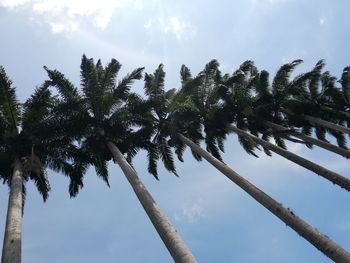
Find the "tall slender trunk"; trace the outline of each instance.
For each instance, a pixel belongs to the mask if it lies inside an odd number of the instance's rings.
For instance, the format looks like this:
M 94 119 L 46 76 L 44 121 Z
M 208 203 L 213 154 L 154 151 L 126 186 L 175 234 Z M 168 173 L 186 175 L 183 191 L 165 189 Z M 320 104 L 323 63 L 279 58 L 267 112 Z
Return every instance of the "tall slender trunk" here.
M 335 184 L 336 184 L 350 192 L 350 180 L 347 178 L 323 167 L 304 158 L 299 156 L 273 144 L 268 142 L 248 133 L 243 130 L 239 129 L 234 126 L 230 124 L 226 126 L 227 130 L 232 131 L 243 137 L 250 139 L 256 143 L 261 145 L 268 149 L 301 166 L 309 170 L 314 172 Z
M 289 129 L 285 127 L 268 121 L 263 121 L 264 125 L 274 130 L 283 131 L 289 132 L 288 133 L 288 134 L 300 139 L 311 144 L 316 145 L 329 151 L 333 152 L 342 156 L 349 159 L 350 157 L 350 151 L 347 150 L 339 147 L 330 143 L 311 137 L 294 130 Z
M 335 110 L 330 107 L 326 106 L 321 106 L 321 110 L 322 109 L 329 112 L 339 114 L 346 118 L 349 118 L 350 120 L 350 113 L 343 111 L 339 110 Z
M 21 243 L 22 221 L 22 196 L 23 174 L 23 168 L 21 163 L 19 159 L 16 159 L 14 163 L 14 168 L 12 177 L 11 182 L 6 222 L 4 240 L 2 254 L 2 263 L 21 263 Z
M 294 230 L 327 256 L 328 257 L 338 263 L 350 263 L 350 253 L 311 226 L 294 214 L 291 210 L 284 207 L 275 200 L 238 174 L 225 164 L 220 161 L 186 137 L 179 133 L 178 135 L 182 142 L 188 146 L 195 152 L 200 155 L 241 188 L 257 201 Z
M 163 213 L 157 204 L 138 177 L 135 171 L 129 164 L 114 143 L 108 141 L 108 147 L 112 154 L 115 160 L 121 168 L 132 187 L 136 195 L 141 203 L 147 214 L 167 248 L 176 263 L 196 263 L 196 260 L 181 238 L 178 234 L 176 230 L 167 218 Z
M 303 119 L 308 121 L 314 124 L 315 124 L 331 129 L 344 133 L 346 133 L 350 135 L 350 128 L 349 128 L 323 120 L 319 118 L 317 118 L 307 115 L 301 115 L 300 117 Z

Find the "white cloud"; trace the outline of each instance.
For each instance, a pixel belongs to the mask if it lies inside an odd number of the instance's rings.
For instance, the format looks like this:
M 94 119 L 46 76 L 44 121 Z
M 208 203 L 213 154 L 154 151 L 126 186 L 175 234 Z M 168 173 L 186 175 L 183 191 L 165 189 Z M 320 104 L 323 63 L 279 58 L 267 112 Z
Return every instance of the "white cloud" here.
M 134 8 L 137 10 L 142 10 L 144 7 L 144 0 L 135 0 L 134 3 Z
M 94 27 L 101 29 L 105 29 L 108 25 L 110 21 L 114 11 L 122 6 L 125 0 L 100 0 L 98 1 L 88 0 L 12 0 L 0 0 L 0 6 L 11 9 L 22 7 L 29 9 L 32 15 L 32 20 L 33 20 L 40 24 L 48 24 L 53 32 L 59 32 L 76 31 L 84 21 L 91 21 Z M 137 7 L 140 7 L 140 1 L 137 1 Z
M 197 200 L 199 201 L 196 201 L 191 204 L 186 204 L 182 209 L 180 212 L 175 213 L 175 220 L 178 221 L 185 221 L 189 223 L 194 223 L 198 222 L 199 219 L 203 217 L 203 214 L 204 208 L 201 200 Z
M 31 0 L 0 0 L 0 6 L 8 8 L 14 8 L 22 5 L 25 4 Z
M 178 40 L 181 40 L 187 38 L 191 36 L 195 33 L 193 26 L 189 23 L 182 21 L 179 17 L 175 16 L 171 16 L 173 17 L 170 17 L 164 28 L 164 32 L 169 33 L 167 32 L 173 33 Z

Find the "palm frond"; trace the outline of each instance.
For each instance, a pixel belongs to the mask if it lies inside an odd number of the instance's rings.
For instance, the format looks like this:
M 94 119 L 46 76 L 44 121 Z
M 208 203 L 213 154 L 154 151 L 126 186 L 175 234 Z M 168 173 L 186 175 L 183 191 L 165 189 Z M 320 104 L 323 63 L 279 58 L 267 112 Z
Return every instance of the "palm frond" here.
M 179 161 L 184 162 L 183 158 L 183 154 L 185 150 L 185 146 L 180 140 L 176 140 L 179 141 L 174 145 L 175 149 L 175 152 Z
M 182 86 L 183 86 L 191 80 L 192 78 L 191 72 L 189 68 L 184 65 L 181 66 L 180 74 Z
M 270 134 L 266 133 L 263 133 L 262 137 L 260 138 L 263 140 L 269 142 L 270 140 Z M 270 150 L 265 147 L 263 147 L 263 149 L 266 155 L 271 156 L 272 156 L 272 154 Z
M 48 84 L 46 81 L 42 86 L 37 88 L 29 99 L 25 102 L 23 106 L 22 119 L 22 129 L 27 130 L 35 130 L 35 127 L 37 127 L 44 121 L 48 118 L 51 111 L 55 104 L 55 99 L 51 96 L 51 92 L 48 88 Z
M 318 139 L 323 141 L 328 142 L 328 140 L 326 140 L 326 129 L 322 127 L 317 125 L 315 128 L 315 132 L 316 136 Z
M 30 175 L 30 179 L 33 180 L 38 191 L 41 195 L 43 198 L 44 203 L 47 200 L 49 193 L 51 189 L 48 178 L 47 173 L 47 171 L 43 168 L 41 168 L 39 173 L 33 173 L 33 171 Z
M 336 138 L 338 146 L 343 149 L 348 150 L 346 138 L 344 134 L 340 132 L 330 129 L 327 131 L 333 136 Z
M 156 146 L 152 145 L 147 149 L 148 163 L 148 172 L 154 176 L 157 180 L 159 180 L 157 168 L 157 161 L 159 158 L 159 153 Z
M 121 67 L 121 64 L 115 59 L 111 59 L 111 60 L 109 63 L 102 72 L 103 72 L 102 76 L 99 78 L 101 82 L 101 85 L 104 87 L 112 89 L 115 87 L 116 83 L 116 78 L 119 71 Z
M 12 82 L 7 75 L 5 69 L 0 65 L 0 110 L 2 117 L 3 121 L 6 121 L 10 126 L 12 131 L 17 132 L 17 128 L 19 124 L 21 111 L 20 110 L 20 105 L 17 99 L 16 92 L 16 88 L 12 86 Z
M 142 77 L 142 73 L 144 69 L 144 67 L 142 67 L 134 70 L 130 73 L 125 76 L 118 84 L 114 90 L 114 94 L 116 98 L 125 99 L 128 94 L 130 90 L 131 85 L 136 81 L 134 80 L 140 80 Z
M 253 155 L 253 156 L 258 158 L 259 156 L 253 151 L 256 149 L 260 150 L 259 149 L 259 148 L 255 143 L 250 140 L 246 139 L 245 137 L 241 136 L 238 135 L 238 138 L 239 142 L 243 148 L 248 154 Z
M 80 71 L 81 85 L 83 89 L 85 94 L 90 92 L 85 90 L 89 90 L 90 82 L 91 82 L 91 78 L 98 78 L 93 76 L 95 73 L 95 68 L 94 61 L 92 58 L 88 59 L 85 54 L 82 57 L 80 69 Z
M 311 99 L 315 99 L 318 97 L 319 93 L 319 85 L 320 81 L 321 73 L 322 70 L 325 65 L 324 60 L 319 60 L 321 61 L 318 61 L 311 73 L 308 89 L 309 88 Z
M 145 74 L 145 85 L 144 87 L 146 95 L 151 97 L 151 98 L 159 94 L 162 94 L 164 91 L 164 89 L 165 73 L 163 69 L 164 68 L 163 64 L 160 64 L 153 74 Z
M 285 99 L 286 93 L 286 88 L 289 84 L 289 80 L 291 72 L 295 69 L 295 67 L 301 63 L 303 61 L 299 59 L 287 64 L 284 64 L 277 72 L 273 80 L 272 85 L 272 93 L 274 97 L 275 103 L 277 105 L 278 105 Z
M 47 85 L 49 84 L 52 86 L 56 87 L 59 93 L 65 101 L 69 101 L 71 100 L 76 101 L 79 96 L 79 94 L 78 90 L 62 73 L 57 70 L 51 70 L 44 66 L 44 68 L 46 71 L 50 80 L 51 81 L 46 81 L 48 82 L 43 85 Z
M 108 185 L 106 186 L 111 186 L 109 185 L 108 174 L 107 163 L 105 159 L 104 158 L 95 156 L 95 157 L 93 160 L 93 164 L 95 168 L 96 174 Z
M 343 95 L 348 103 L 350 103 L 350 68 L 349 66 L 344 68 L 340 81 L 342 87 L 342 91 Z
M 287 148 L 285 143 L 283 139 L 284 138 L 282 138 L 279 136 L 274 136 L 274 138 L 276 145 L 280 147 L 281 148 L 286 150 Z
M 220 150 L 220 151 L 225 152 L 224 142 L 226 138 L 226 135 L 218 137 L 216 139 L 218 147 Z
M 216 145 L 216 141 L 214 137 L 209 133 L 206 133 L 205 139 L 206 147 L 207 151 L 211 153 L 213 156 L 222 162 L 223 160 L 220 154 L 218 146 Z
M 163 163 L 165 168 L 169 171 L 173 173 L 177 176 L 178 176 L 176 170 L 173 158 L 173 154 L 169 145 L 167 141 L 162 137 L 158 139 L 160 139 L 160 142 L 158 143 L 159 147 L 159 152 Z
M 78 194 L 79 190 L 83 188 L 84 184 L 83 183 L 83 177 L 86 172 L 89 165 L 87 162 L 75 161 L 75 163 L 73 165 L 73 169 L 71 169 L 71 171 L 68 175 L 70 179 L 69 187 L 69 191 L 70 197 L 74 197 Z

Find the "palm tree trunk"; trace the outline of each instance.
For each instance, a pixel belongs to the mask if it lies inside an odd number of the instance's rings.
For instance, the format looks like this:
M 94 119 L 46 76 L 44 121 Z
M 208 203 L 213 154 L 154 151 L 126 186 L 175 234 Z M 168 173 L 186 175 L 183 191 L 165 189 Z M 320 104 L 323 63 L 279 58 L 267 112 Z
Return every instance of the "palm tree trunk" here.
M 243 137 L 250 139 L 256 143 L 261 145 L 268 149 L 301 166 L 327 179 L 333 183 L 338 185 L 350 192 L 350 180 L 345 177 L 323 167 L 306 159 L 288 151 L 281 148 L 273 144 L 268 142 L 248 133 L 243 130 L 239 129 L 234 126 L 230 124 L 226 126 L 228 131 L 232 131 Z
M 138 177 L 135 171 L 129 164 L 114 143 L 108 141 L 108 147 L 112 154 L 115 160 L 121 168 L 132 187 L 134 191 L 141 203 L 147 214 L 167 248 L 176 263 L 196 263 L 196 260 L 181 238 L 178 234 L 176 230 L 167 218 L 163 213 L 159 207 Z
M 21 243 L 22 221 L 22 198 L 23 176 L 23 168 L 21 163 L 19 159 L 16 159 L 14 163 L 14 168 L 12 177 L 11 182 L 6 222 L 4 240 L 2 254 L 2 263 L 21 263 Z
M 262 122 L 268 127 L 275 130 L 281 131 L 285 131 L 289 134 L 293 136 L 311 144 L 316 145 L 329 151 L 333 152 L 342 156 L 348 159 L 350 158 L 350 151 L 347 150 L 339 147 L 330 143 L 311 137 L 294 130 L 291 130 L 287 128 L 277 124 L 267 121 Z
M 179 133 L 178 135 L 181 141 L 188 146 L 196 153 L 204 158 L 232 181 L 245 191 L 257 201 L 294 230 L 301 236 L 310 242 L 314 246 L 322 252 L 328 257 L 338 263 L 350 263 L 350 253 L 348 252 L 330 239 L 321 233 L 294 214 L 291 210 L 284 207 L 275 200 L 238 174 L 225 164 L 220 161 L 186 137 Z
M 326 106 L 321 106 L 321 110 L 322 109 L 329 112 L 342 115 L 344 117 L 350 119 L 350 113 L 343 111 L 339 110 L 335 110 L 330 107 Z
M 330 122 L 317 118 L 307 115 L 301 115 L 301 118 L 310 122 L 314 124 L 315 124 L 331 129 L 344 133 L 346 133 L 350 135 L 350 128 L 349 128 L 336 124 Z

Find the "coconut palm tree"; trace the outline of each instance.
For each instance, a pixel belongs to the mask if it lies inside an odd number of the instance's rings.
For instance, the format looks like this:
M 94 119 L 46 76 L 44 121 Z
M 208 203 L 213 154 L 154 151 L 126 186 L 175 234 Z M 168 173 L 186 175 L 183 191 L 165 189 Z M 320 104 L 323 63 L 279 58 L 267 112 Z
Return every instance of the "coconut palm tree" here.
M 1 128 L 0 137 L 0 175 L 4 182 L 8 183 L 10 190 L 2 255 L 2 263 L 17 263 L 21 262 L 21 247 L 22 217 L 23 205 L 25 197 L 25 183 L 29 180 L 33 181 L 45 201 L 47 200 L 50 187 L 47 176 L 46 167 L 67 175 L 74 179 L 75 175 L 79 174 L 78 168 L 76 168 L 68 161 L 73 157 L 75 150 L 68 137 L 61 133 L 60 124 L 50 117 L 52 109 L 57 101 L 51 94 L 46 83 L 36 89 L 34 93 L 23 105 L 18 102 L 16 95 L 16 90 L 6 73 L 4 68 L 0 66 L 0 124 Z
M 130 160 L 136 153 L 139 148 L 146 147 L 143 139 L 149 137 L 148 127 L 142 127 L 151 118 L 147 106 L 138 95 L 130 92 L 130 87 L 134 81 L 142 77 L 143 68 L 138 68 L 117 83 L 116 78 L 121 66 L 117 60 L 112 59 L 108 65 L 104 67 L 99 59 L 95 65 L 93 60 L 83 55 L 81 63 L 81 90 L 77 89 L 63 74 L 55 70 L 46 69 L 50 79 L 51 85 L 56 86 L 61 96 L 61 105 L 58 111 L 59 115 L 68 116 L 66 123 L 67 131 L 73 132 L 80 143 L 80 151 L 88 156 L 98 175 L 108 183 L 107 161 L 112 160 L 119 165 L 155 228 L 168 249 L 175 262 L 196 262 L 195 258 L 188 249 L 175 229 L 151 196 L 124 155 L 128 155 Z
M 177 93 L 172 92 L 173 98 L 165 99 L 164 82 L 156 78 L 157 74 L 152 75 L 147 81 L 153 81 L 153 85 L 158 85 L 157 87 L 153 87 L 154 95 L 159 94 L 163 94 L 163 99 L 157 101 L 164 101 L 164 109 L 167 108 L 166 121 L 162 123 L 167 124 L 167 128 L 164 128 L 163 136 L 169 135 L 168 142 L 175 148 L 180 160 L 182 160 L 182 153 L 187 145 L 195 155 L 196 159 L 200 160 L 204 158 L 232 181 L 240 187 L 271 212 L 326 255 L 337 262 L 349 262 L 350 258 L 350 254 L 345 250 L 302 220 L 294 214 L 291 210 L 286 208 L 235 172 L 221 161 L 208 152 L 201 148 L 198 144 L 200 140 L 205 138 L 201 134 L 201 125 L 203 117 L 199 114 L 200 110 L 196 109 L 196 101 L 187 100 L 190 95 L 189 90 L 193 89 L 205 81 L 206 84 L 210 83 L 210 79 L 204 80 L 203 73 L 206 70 L 216 68 L 215 63 L 209 63 L 204 71 L 200 73 L 198 77 L 192 78 L 189 69 L 183 66 L 181 69 L 182 90 Z M 210 97 L 198 90 L 195 90 L 193 96 L 197 97 L 199 93 L 202 99 Z M 210 107 L 210 105 L 204 103 L 199 105 L 204 105 Z M 162 73 L 162 77 L 166 73 Z M 182 94 L 186 94 L 185 98 Z M 220 132 L 218 138 L 220 138 Z

